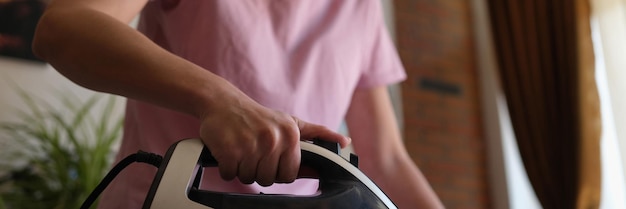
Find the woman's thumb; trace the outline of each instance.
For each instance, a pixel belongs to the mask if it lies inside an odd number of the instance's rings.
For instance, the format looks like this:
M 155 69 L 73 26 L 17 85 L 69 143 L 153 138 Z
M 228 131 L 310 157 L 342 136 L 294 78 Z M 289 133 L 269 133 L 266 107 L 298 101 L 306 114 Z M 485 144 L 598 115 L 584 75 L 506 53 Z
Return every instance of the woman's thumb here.
M 306 122 L 299 119 L 293 116 L 292 116 L 298 127 L 300 131 L 300 139 L 318 139 L 326 141 L 339 143 L 342 149 L 351 143 L 351 139 L 338 133 L 334 132 L 323 126 Z

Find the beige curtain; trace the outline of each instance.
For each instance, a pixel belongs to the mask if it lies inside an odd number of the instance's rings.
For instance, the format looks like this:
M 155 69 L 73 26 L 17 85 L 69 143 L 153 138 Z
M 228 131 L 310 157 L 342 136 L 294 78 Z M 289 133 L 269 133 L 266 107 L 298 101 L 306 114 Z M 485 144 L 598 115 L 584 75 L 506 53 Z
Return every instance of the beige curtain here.
M 579 123 L 581 124 L 581 137 L 580 148 L 581 156 L 579 172 L 580 172 L 577 204 L 577 208 L 582 209 L 588 209 L 599 208 L 601 197 L 601 173 L 600 142 L 602 127 L 600 112 L 600 103 L 595 80 L 593 45 L 591 40 L 590 17 L 591 12 L 589 0 L 576 0 L 577 16 L 576 22 L 578 26 L 577 31 L 578 52 L 579 78 L 580 86 L 578 90 L 580 96 L 579 100 L 580 104 L 579 109 L 581 116 Z

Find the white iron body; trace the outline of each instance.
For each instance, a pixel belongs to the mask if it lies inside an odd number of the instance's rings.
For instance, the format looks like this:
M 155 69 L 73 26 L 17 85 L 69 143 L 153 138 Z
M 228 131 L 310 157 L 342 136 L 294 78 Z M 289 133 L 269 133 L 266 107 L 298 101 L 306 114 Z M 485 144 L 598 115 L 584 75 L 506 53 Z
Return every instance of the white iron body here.
M 339 155 L 327 149 L 308 142 L 301 142 L 300 146 L 303 153 L 303 165 L 306 163 L 304 156 L 310 156 L 314 159 L 323 159 L 321 163 L 324 167 L 331 166 L 333 171 L 330 175 L 320 176 L 320 181 L 337 176 L 343 176 L 336 182 L 348 182 L 357 186 L 340 186 L 336 188 L 346 188 L 344 192 L 338 189 L 324 196 L 323 186 L 320 182 L 321 196 L 316 200 L 314 196 L 308 197 L 297 196 L 236 194 L 222 193 L 216 198 L 212 197 L 211 201 L 216 202 L 213 207 L 206 203 L 203 204 L 190 198 L 193 189 L 197 187 L 203 165 L 202 158 L 206 156 L 207 149 L 199 139 L 183 140 L 172 146 L 166 155 L 154 181 L 142 209 L 172 209 L 176 208 L 189 209 L 216 209 L 239 208 L 219 198 L 242 198 L 242 201 L 250 201 L 259 208 L 309 208 L 320 201 L 327 201 L 319 205 L 325 205 L 324 208 L 346 208 L 340 205 L 349 200 L 350 208 L 380 208 L 393 209 L 397 208 L 385 194 L 365 175 L 354 165 Z M 264 202 L 264 198 L 269 199 L 273 198 L 279 200 Z M 357 195 L 348 195 L 349 191 Z M 322 173 L 325 168 L 317 171 Z M 369 195 L 362 196 L 365 192 Z M 335 173 L 342 173 L 336 176 Z M 335 201 L 344 201 L 340 203 Z

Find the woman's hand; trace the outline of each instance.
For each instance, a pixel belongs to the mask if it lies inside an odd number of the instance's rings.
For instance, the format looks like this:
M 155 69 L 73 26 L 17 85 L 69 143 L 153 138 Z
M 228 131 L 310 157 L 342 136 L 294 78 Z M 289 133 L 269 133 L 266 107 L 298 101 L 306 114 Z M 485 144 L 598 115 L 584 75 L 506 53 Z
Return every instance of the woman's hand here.
M 292 182 L 296 179 L 300 165 L 300 151 L 299 140 L 316 138 L 337 143 L 344 147 L 350 143 L 350 139 L 321 126 L 309 123 L 287 114 L 266 108 L 248 98 L 244 97 L 223 106 L 205 117 L 201 117 L 202 122 L 200 132 L 201 138 L 208 147 L 219 164 L 219 169 L 222 179 L 231 180 L 237 176 L 242 183 L 250 184 L 256 182 L 263 186 L 268 186 L 274 183 L 287 183 Z

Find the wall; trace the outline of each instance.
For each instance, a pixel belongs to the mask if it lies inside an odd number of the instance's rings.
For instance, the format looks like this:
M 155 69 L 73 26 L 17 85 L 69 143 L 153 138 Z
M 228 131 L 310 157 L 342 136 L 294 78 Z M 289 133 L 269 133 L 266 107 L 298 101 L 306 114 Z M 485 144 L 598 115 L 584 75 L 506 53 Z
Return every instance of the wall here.
M 476 67 L 470 1 L 396 0 L 395 5 L 396 30 L 398 47 L 409 78 L 402 84 L 406 145 L 413 158 L 444 203 L 449 208 L 490 208 L 490 203 L 486 159 L 486 144 L 483 131 L 478 90 L 478 77 Z

